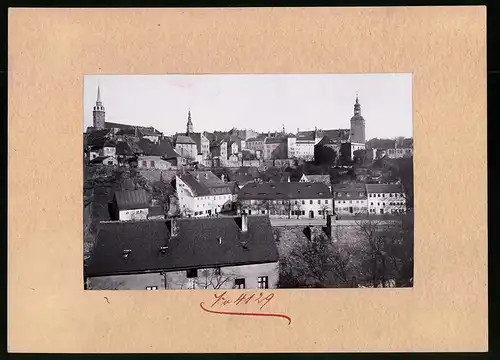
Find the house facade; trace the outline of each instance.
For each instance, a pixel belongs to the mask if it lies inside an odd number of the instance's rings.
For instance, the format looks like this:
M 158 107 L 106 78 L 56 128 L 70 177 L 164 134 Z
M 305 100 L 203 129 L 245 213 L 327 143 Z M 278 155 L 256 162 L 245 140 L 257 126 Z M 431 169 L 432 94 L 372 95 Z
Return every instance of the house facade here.
M 367 197 L 369 213 L 372 214 L 397 214 L 406 212 L 406 198 L 401 184 L 366 184 Z
M 243 215 L 238 217 L 228 217 L 197 219 L 181 219 L 102 223 L 100 230 L 85 273 L 87 289 L 100 289 L 156 290 L 165 289 L 272 289 L 277 287 L 279 272 L 278 253 L 274 239 L 271 224 L 267 216 L 249 216 Z
M 145 190 L 126 190 L 115 192 L 111 206 L 112 219 L 116 221 L 146 220 L 148 217 L 150 204 L 150 200 L 148 194 Z
M 179 201 L 179 206 L 182 213 L 187 216 L 202 217 L 215 215 L 232 209 L 233 203 L 232 199 L 234 191 L 233 186 L 222 181 L 209 171 L 192 171 L 182 175 L 176 175 L 176 190 Z
M 326 185 L 322 183 L 279 182 L 278 182 L 273 183 L 259 183 L 247 184 L 239 191 L 238 200 L 242 205 L 242 212 L 249 214 L 267 214 L 271 216 L 283 217 L 312 218 L 320 218 L 333 213 L 333 202 L 330 191 Z
M 365 184 L 359 183 L 350 183 L 346 184 L 338 184 L 333 186 L 333 193 L 335 214 L 340 215 L 355 215 L 368 214 L 368 206 L 366 189 Z
M 118 164 L 118 160 L 117 160 L 116 156 L 100 156 L 96 157 L 90 157 L 93 159 L 88 162 L 90 163 L 88 164 L 113 166 Z

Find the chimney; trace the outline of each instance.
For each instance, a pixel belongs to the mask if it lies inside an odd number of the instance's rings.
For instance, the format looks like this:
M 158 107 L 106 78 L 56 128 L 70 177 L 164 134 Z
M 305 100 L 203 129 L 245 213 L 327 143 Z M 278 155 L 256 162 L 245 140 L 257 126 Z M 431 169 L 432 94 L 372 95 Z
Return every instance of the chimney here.
M 175 237 L 178 236 L 178 220 L 174 218 L 173 218 L 168 221 L 168 227 L 170 231 L 170 235 L 171 237 Z
M 206 179 L 208 178 L 208 173 L 204 173 L 205 180 Z
M 241 230 L 244 234 L 245 233 L 248 231 L 248 226 L 247 213 L 246 215 L 245 213 L 241 215 Z
M 221 181 L 225 182 L 223 181 L 225 181 L 225 177 L 223 173 L 221 176 Z

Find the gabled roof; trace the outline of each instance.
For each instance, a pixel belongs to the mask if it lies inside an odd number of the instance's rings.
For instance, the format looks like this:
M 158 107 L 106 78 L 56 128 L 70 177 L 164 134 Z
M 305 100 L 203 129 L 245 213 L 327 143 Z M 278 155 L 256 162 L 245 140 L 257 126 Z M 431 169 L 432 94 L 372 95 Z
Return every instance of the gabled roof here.
M 116 128 L 120 129 L 131 128 L 137 127 L 135 125 L 125 124 L 116 123 L 110 122 L 105 122 L 105 128 L 108 129 Z
M 388 149 L 395 148 L 396 141 L 391 139 L 379 139 L 375 138 L 368 141 L 367 140 L 366 147 L 369 149 Z
M 124 129 L 120 129 L 116 134 L 117 135 L 124 135 L 135 136 L 136 130 L 135 132 L 135 128 L 122 128 Z
M 140 133 L 144 136 L 160 136 L 161 134 L 159 131 L 152 127 L 145 127 L 143 128 L 139 128 Z
M 366 184 L 366 189 L 368 193 L 402 193 L 403 191 L 401 184 Z
M 226 183 L 221 180 L 214 174 L 210 171 L 191 171 L 186 174 L 179 176 L 182 181 L 188 185 L 195 196 L 217 195 L 224 194 L 231 194 L 233 190 L 232 187 L 234 185 Z
M 101 223 L 96 243 L 90 257 L 85 275 L 92 276 L 159 271 L 169 271 L 184 270 L 192 268 L 202 268 L 278 262 L 278 253 L 274 239 L 271 224 L 268 216 L 248 216 L 247 220 L 248 232 L 241 232 L 241 218 L 228 217 L 192 219 L 186 218 L 177 219 L 178 236 L 172 238 L 170 233 L 171 223 L 167 220 L 156 220 Z M 128 256 L 124 258 L 123 254 L 124 250 L 131 250 Z M 164 254 L 160 253 L 161 247 L 167 247 Z M 221 237 L 221 243 L 217 240 Z
M 148 208 L 150 202 L 148 194 L 145 190 L 141 189 L 142 190 L 122 191 L 116 191 L 114 196 L 119 210 L 128 210 L 137 209 Z
M 318 136 L 323 137 L 328 137 L 331 141 L 335 142 L 342 141 L 348 141 L 350 137 L 350 129 L 332 129 L 330 130 L 318 130 Z
M 331 185 L 330 176 L 331 175 L 310 175 L 304 174 L 309 181 L 312 182 L 318 182 L 326 184 L 327 186 Z
M 286 138 L 267 138 L 265 141 L 266 144 L 275 144 L 286 143 Z
M 324 183 L 310 183 L 288 182 L 279 182 L 275 183 L 247 184 L 241 189 L 238 195 L 239 199 L 259 199 L 263 200 L 284 199 L 322 199 L 331 198 L 331 194 L 329 189 Z
M 315 138 L 315 131 L 299 131 L 297 135 L 297 140 L 314 140 Z
M 361 183 L 349 183 L 347 184 L 338 184 L 334 185 L 332 190 L 335 199 L 343 199 L 341 200 L 348 199 L 353 200 L 366 199 L 367 197 L 365 184 Z
M 176 144 L 196 144 L 196 143 L 191 137 L 184 135 L 179 134 L 179 135 L 176 136 L 175 141 Z

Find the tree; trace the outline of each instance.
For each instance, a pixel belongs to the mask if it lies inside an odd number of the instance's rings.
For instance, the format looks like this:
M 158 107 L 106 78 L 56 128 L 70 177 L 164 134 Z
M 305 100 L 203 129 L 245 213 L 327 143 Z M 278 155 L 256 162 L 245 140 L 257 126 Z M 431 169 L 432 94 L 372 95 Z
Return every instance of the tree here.
M 326 216 L 330 214 L 332 212 L 332 208 L 327 204 L 322 204 L 320 208 L 323 215 L 323 219 L 326 219 Z
M 237 277 L 237 275 L 233 273 L 222 268 L 209 268 L 207 269 L 202 269 L 198 270 L 198 276 L 194 278 L 189 278 L 183 277 L 177 280 L 173 281 L 174 288 L 183 289 L 211 289 L 215 290 L 220 289 L 229 289 L 234 287 L 234 281 Z
M 373 287 L 377 287 L 380 284 L 384 288 L 389 281 L 395 280 L 397 286 L 411 286 L 411 282 L 413 277 L 413 214 L 401 214 L 396 220 L 388 221 L 368 219 L 356 221 L 358 241 L 358 263 L 361 277 L 370 282 Z
M 283 286 L 303 285 L 312 283 L 321 286 L 346 286 L 351 278 L 352 271 L 351 258 L 347 248 L 344 248 L 335 243 L 325 233 L 311 233 L 310 237 L 306 240 L 295 243 L 285 259 L 279 261 L 282 268 L 280 272 L 283 277 L 282 282 Z
M 171 206 L 172 198 L 176 197 L 176 192 L 174 188 L 170 183 L 161 180 L 155 182 L 151 185 L 152 189 L 152 195 L 153 199 L 157 200 L 163 209 L 165 217 L 168 217 Z
M 299 219 L 301 214 L 302 208 L 301 200 L 295 200 L 295 203 L 293 204 L 293 208 L 297 217 L 297 219 Z
M 320 145 L 316 145 L 314 148 L 314 160 L 316 165 L 323 165 L 321 164 L 333 165 L 337 159 L 337 152 L 333 149 L 327 146 Z

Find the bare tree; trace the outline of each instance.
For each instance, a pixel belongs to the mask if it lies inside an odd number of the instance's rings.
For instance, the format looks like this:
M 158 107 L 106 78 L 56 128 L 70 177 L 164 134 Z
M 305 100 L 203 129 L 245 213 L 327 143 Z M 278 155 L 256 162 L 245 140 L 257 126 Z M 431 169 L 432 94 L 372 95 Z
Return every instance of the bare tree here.
M 292 205 L 298 220 L 300 217 L 301 213 L 303 206 L 302 208 L 301 200 L 295 200 L 295 203 Z
M 152 197 L 160 203 L 164 212 L 165 217 L 168 217 L 171 206 L 172 197 L 176 197 L 176 191 L 170 183 L 166 182 L 160 180 L 155 182 L 151 185 L 152 187 Z
M 284 287 L 286 282 L 290 285 L 308 284 L 312 283 L 322 286 L 346 286 L 349 282 L 352 273 L 351 256 L 347 247 L 340 246 L 322 232 L 318 234 L 312 232 L 311 239 L 304 241 L 297 242 L 292 248 L 285 259 L 280 260 L 282 283 Z

